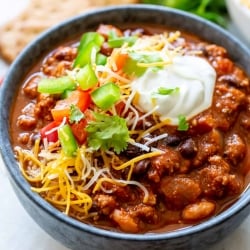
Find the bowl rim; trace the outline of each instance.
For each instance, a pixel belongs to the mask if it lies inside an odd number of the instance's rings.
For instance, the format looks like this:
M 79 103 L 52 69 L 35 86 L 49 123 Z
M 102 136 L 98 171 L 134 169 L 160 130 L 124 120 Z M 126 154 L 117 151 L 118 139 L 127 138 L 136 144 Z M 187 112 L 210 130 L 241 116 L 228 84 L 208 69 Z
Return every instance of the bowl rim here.
M 236 202 L 223 212 L 199 224 L 183 228 L 179 230 L 169 232 L 136 234 L 118 232 L 102 229 L 82 222 L 68 216 L 58 210 L 42 198 L 39 194 L 35 193 L 31 190 L 30 186 L 24 178 L 19 170 L 18 165 L 14 157 L 9 135 L 8 139 L 5 132 L 9 132 L 9 124 L 6 120 L 6 113 L 1 108 L 0 115 L 0 119 L 5 122 L 0 122 L 0 149 L 4 163 L 11 181 L 22 190 L 23 194 L 35 204 L 52 216 L 63 223 L 79 230 L 87 232 L 96 235 L 112 239 L 138 241 L 143 241 L 166 240 L 184 237 L 205 231 L 213 227 L 222 223 L 239 212 L 250 204 L 250 190 L 248 189 L 241 194 Z M 21 62 L 22 58 L 31 51 L 33 46 L 45 37 L 66 25 L 69 25 L 80 18 L 88 18 L 88 16 L 96 15 L 105 12 L 120 11 L 126 9 L 134 11 L 141 9 L 147 10 L 151 10 L 159 12 L 169 12 L 184 16 L 209 26 L 213 29 L 219 32 L 224 36 L 238 44 L 243 51 L 248 54 L 250 59 L 250 53 L 245 45 L 227 31 L 215 24 L 192 14 L 179 10 L 166 7 L 147 4 L 130 4 L 126 5 L 104 7 L 95 9 L 68 19 L 50 28 L 42 33 L 35 39 L 18 55 L 16 59 L 11 65 L 7 75 L 4 80 L 0 92 L 0 103 L 3 104 L 5 99 L 5 95 L 8 91 L 8 85 L 11 84 L 11 76 L 15 71 L 16 66 Z

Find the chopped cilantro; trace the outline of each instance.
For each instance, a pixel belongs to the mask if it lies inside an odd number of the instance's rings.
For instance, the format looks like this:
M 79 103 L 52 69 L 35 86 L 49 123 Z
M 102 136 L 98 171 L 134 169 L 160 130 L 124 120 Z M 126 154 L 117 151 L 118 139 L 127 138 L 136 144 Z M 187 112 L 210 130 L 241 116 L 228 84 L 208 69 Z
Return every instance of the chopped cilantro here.
M 128 143 L 129 137 L 129 132 L 126 124 L 126 120 L 118 116 L 109 116 L 102 114 L 94 113 L 95 120 L 91 122 L 87 125 L 86 130 L 88 133 L 88 145 L 95 150 L 101 149 L 106 150 L 112 149 L 118 154 L 126 148 Z
M 137 37 L 135 36 L 116 36 L 118 35 L 114 32 L 116 31 L 110 31 L 108 37 L 108 45 L 113 48 L 117 48 L 121 47 L 125 42 L 126 44 L 127 42 L 128 46 L 132 46 L 134 44 L 137 39 Z
M 159 53 L 150 53 L 146 54 L 133 52 L 130 52 L 129 55 L 131 58 L 137 62 L 142 63 L 147 63 L 162 62 L 163 60 Z
M 70 104 L 70 112 L 69 119 L 70 123 L 74 123 L 74 122 L 78 123 L 80 120 L 84 118 L 84 114 L 81 111 L 77 106 L 72 104 L 71 106 Z
M 165 95 L 169 95 L 179 92 L 180 88 L 179 90 L 179 87 L 173 88 L 169 88 L 159 87 L 156 93 L 154 92 L 153 94 Z
M 187 131 L 189 129 L 189 125 L 187 121 L 185 116 L 181 115 L 179 115 L 178 118 L 178 126 L 177 130 L 182 131 Z

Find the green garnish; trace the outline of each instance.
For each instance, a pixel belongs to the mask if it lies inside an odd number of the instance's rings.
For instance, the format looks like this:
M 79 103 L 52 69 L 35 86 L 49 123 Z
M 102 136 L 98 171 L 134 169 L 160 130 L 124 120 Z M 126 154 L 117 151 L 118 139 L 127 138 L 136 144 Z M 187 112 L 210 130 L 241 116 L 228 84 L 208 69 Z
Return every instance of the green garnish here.
M 170 95 L 176 93 L 178 93 L 180 89 L 179 87 L 173 88 L 169 88 L 159 87 L 156 93 L 155 92 L 152 94 L 166 95 Z
M 134 52 L 129 52 L 129 56 L 123 68 L 123 70 L 126 74 L 131 75 L 135 75 L 138 77 L 142 75 L 147 69 L 148 67 L 139 65 L 140 63 L 145 64 L 155 63 L 158 62 L 162 62 L 163 60 L 159 53 L 151 53 L 147 54 L 143 53 L 137 53 L 133 51 Z M 159 69 L 159 68 L 160 67 L 150 67 L 155 71 Z
M 93 52 L 93 48 L 94 49 L 96 54 L 100 51 L 101 45 L 102 45 L 104 41 L 104 37 L 98 33 L 96 32 L 86 32 L 82 37 L 79 45 L 77 51 L 77 56 L 74 61 L 73 66 L 73 68 L 80 67 L 80 68 L 86 65 L 91 63 L 91 56 Z
M 150 53 L 146 54 L 133 52 L 129 52 L 129 56 L 134 60 L 139 63 L 147 63 L 162 62 L 163 60 L 159 53 Z
M 178 118 L 178 126 L 177 130 L 182 131 L 187 131 L 189 129 L 189 125 L 187 121 L 185 116 L 181 115 L 179 115 Z
M 70 123 L 75 123 L 73 122 L 77 123 L 82 119 L 84 118 L 84 114 L 82 112 L 77 106 L 72 104 L 71 106 L 70 104 L 70 112 L 69 119 Z
M 69 125 L 67 124 L 58 129 L 58 134 L 59 140 L 61 144 L 63 152 L 68 156 L 74 156 L 78 147 L 77 141 L 76 140 Z
M 137 37 L 135 36 L 126 36 L 128 37 L 122 36 L 117 36 L 116 32 L 112 30 L 112 31 L 109 32 L 108 39 L 108 45 L 113 48 L 120 48 L 123 44 L 127 43 L 129 45 L 127 46 L 132 46 L 135 42 L 137 39 Z
M 126 124 L 126 120 L 118 116 L 109 116 L 102 114 L 98 113 L 94 113 L 95 122 L 94 120 L 87 125 L 86 130 L 88 133 L 88 145 L 95 150 L 101 149 L 106 150 L 112 149 L 118 154 L 122 151 L 126 149 L 128 143 L 129 137 L 129 132 Z
M 76 79 L 79 84 L 80 88 L 83 90 L 88 90 L 92 88 L 97 84 L 98 80 L 98 79 L 91 65 L 90 64 L 86 64 L 86 65 L 79 69 L 75 76 Z
M 121 95 L 119 86 L 114 83 L 110 82 L 108 83 L 107 83 L 94 90 L 91 94 L 92 101 L 100 108 L 104 110 L 110 109 L 112 105 L 113 105 L 119 100 Z
M 45 78 L 41 79 L 38 83 L 38 92 L 42 93 L 53 94 L 61 94 L 66 91 L 69 90 L 73 90 L 76 88 L 76 84 L 74 80 L 71 78 L 67 76 L 61 76 L 63 77 L 55 78 Z
M 191 0 L 193 1 L 187 0 L 142 0 L 142 3 L 154 4 L 167 6 L 173 8 L 175 8 L 190 12 L 216 23 L 224 27 L 227 25 L 227 18 L 228 14 L 225 0 Z

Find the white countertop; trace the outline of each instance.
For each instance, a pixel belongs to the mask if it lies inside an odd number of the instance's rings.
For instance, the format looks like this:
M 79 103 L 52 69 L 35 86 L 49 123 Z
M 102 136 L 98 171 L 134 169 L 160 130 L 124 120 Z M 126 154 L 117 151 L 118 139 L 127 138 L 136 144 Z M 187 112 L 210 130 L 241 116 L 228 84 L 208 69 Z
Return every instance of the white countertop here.
M 0 157 L 0 199 L 1 203 L 0 210 L 0 249 L 3 250 L 68 250 L 63 246 L 57 242 L 41 229 L 26 212 L 18 200 L 10 184 L 5 171 L 1 156 Z M 234 232 L 221 242 L 211 247 L 210 250 L 246 250 L 250 249 L 250 215 L 240 227 L 235 230 Z M 14 15 L 16 15 L 26 5 L 29 0 L 6 0 L 8 1 L 1 0 L 0 5 L 0 25 L 5 22 Z M 6 65 L 0 58 L 0 76 L 4 75 L 7 69 Z

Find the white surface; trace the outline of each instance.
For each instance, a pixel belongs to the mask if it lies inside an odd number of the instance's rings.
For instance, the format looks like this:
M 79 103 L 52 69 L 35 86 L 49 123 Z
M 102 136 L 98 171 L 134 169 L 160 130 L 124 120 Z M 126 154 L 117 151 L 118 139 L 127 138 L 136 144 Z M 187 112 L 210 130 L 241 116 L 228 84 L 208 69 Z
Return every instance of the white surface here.
M 226 0 L 227 6 L 228 6 L 228 10 L 232 19 L 243 37 L 250 43 L 250 30 L 249 26 L 250 22 L 250 8 L 249 8 L 240 1 L 242 0 Z
M 68 250 L 63 246 L 54 240 L 37 225 L 30 217 L 23 208 L 16 197 L 11 187 L 3 166 L 2 160 L 0 155 L 0 200 L 1 204 L 0 209 L 0 250 Z M 210 248 L 210 250 L 246 250 L 250 249 L 250 216 L 245 221 L 236 231 L 221 242 Z M 0 0 L 0 24 L 4 23 L 12 16 L 17 14 L 20 9 L 23 9 L 28 0 Z M 6 70 L 6 66 L 0 59 L 0 77 Z

